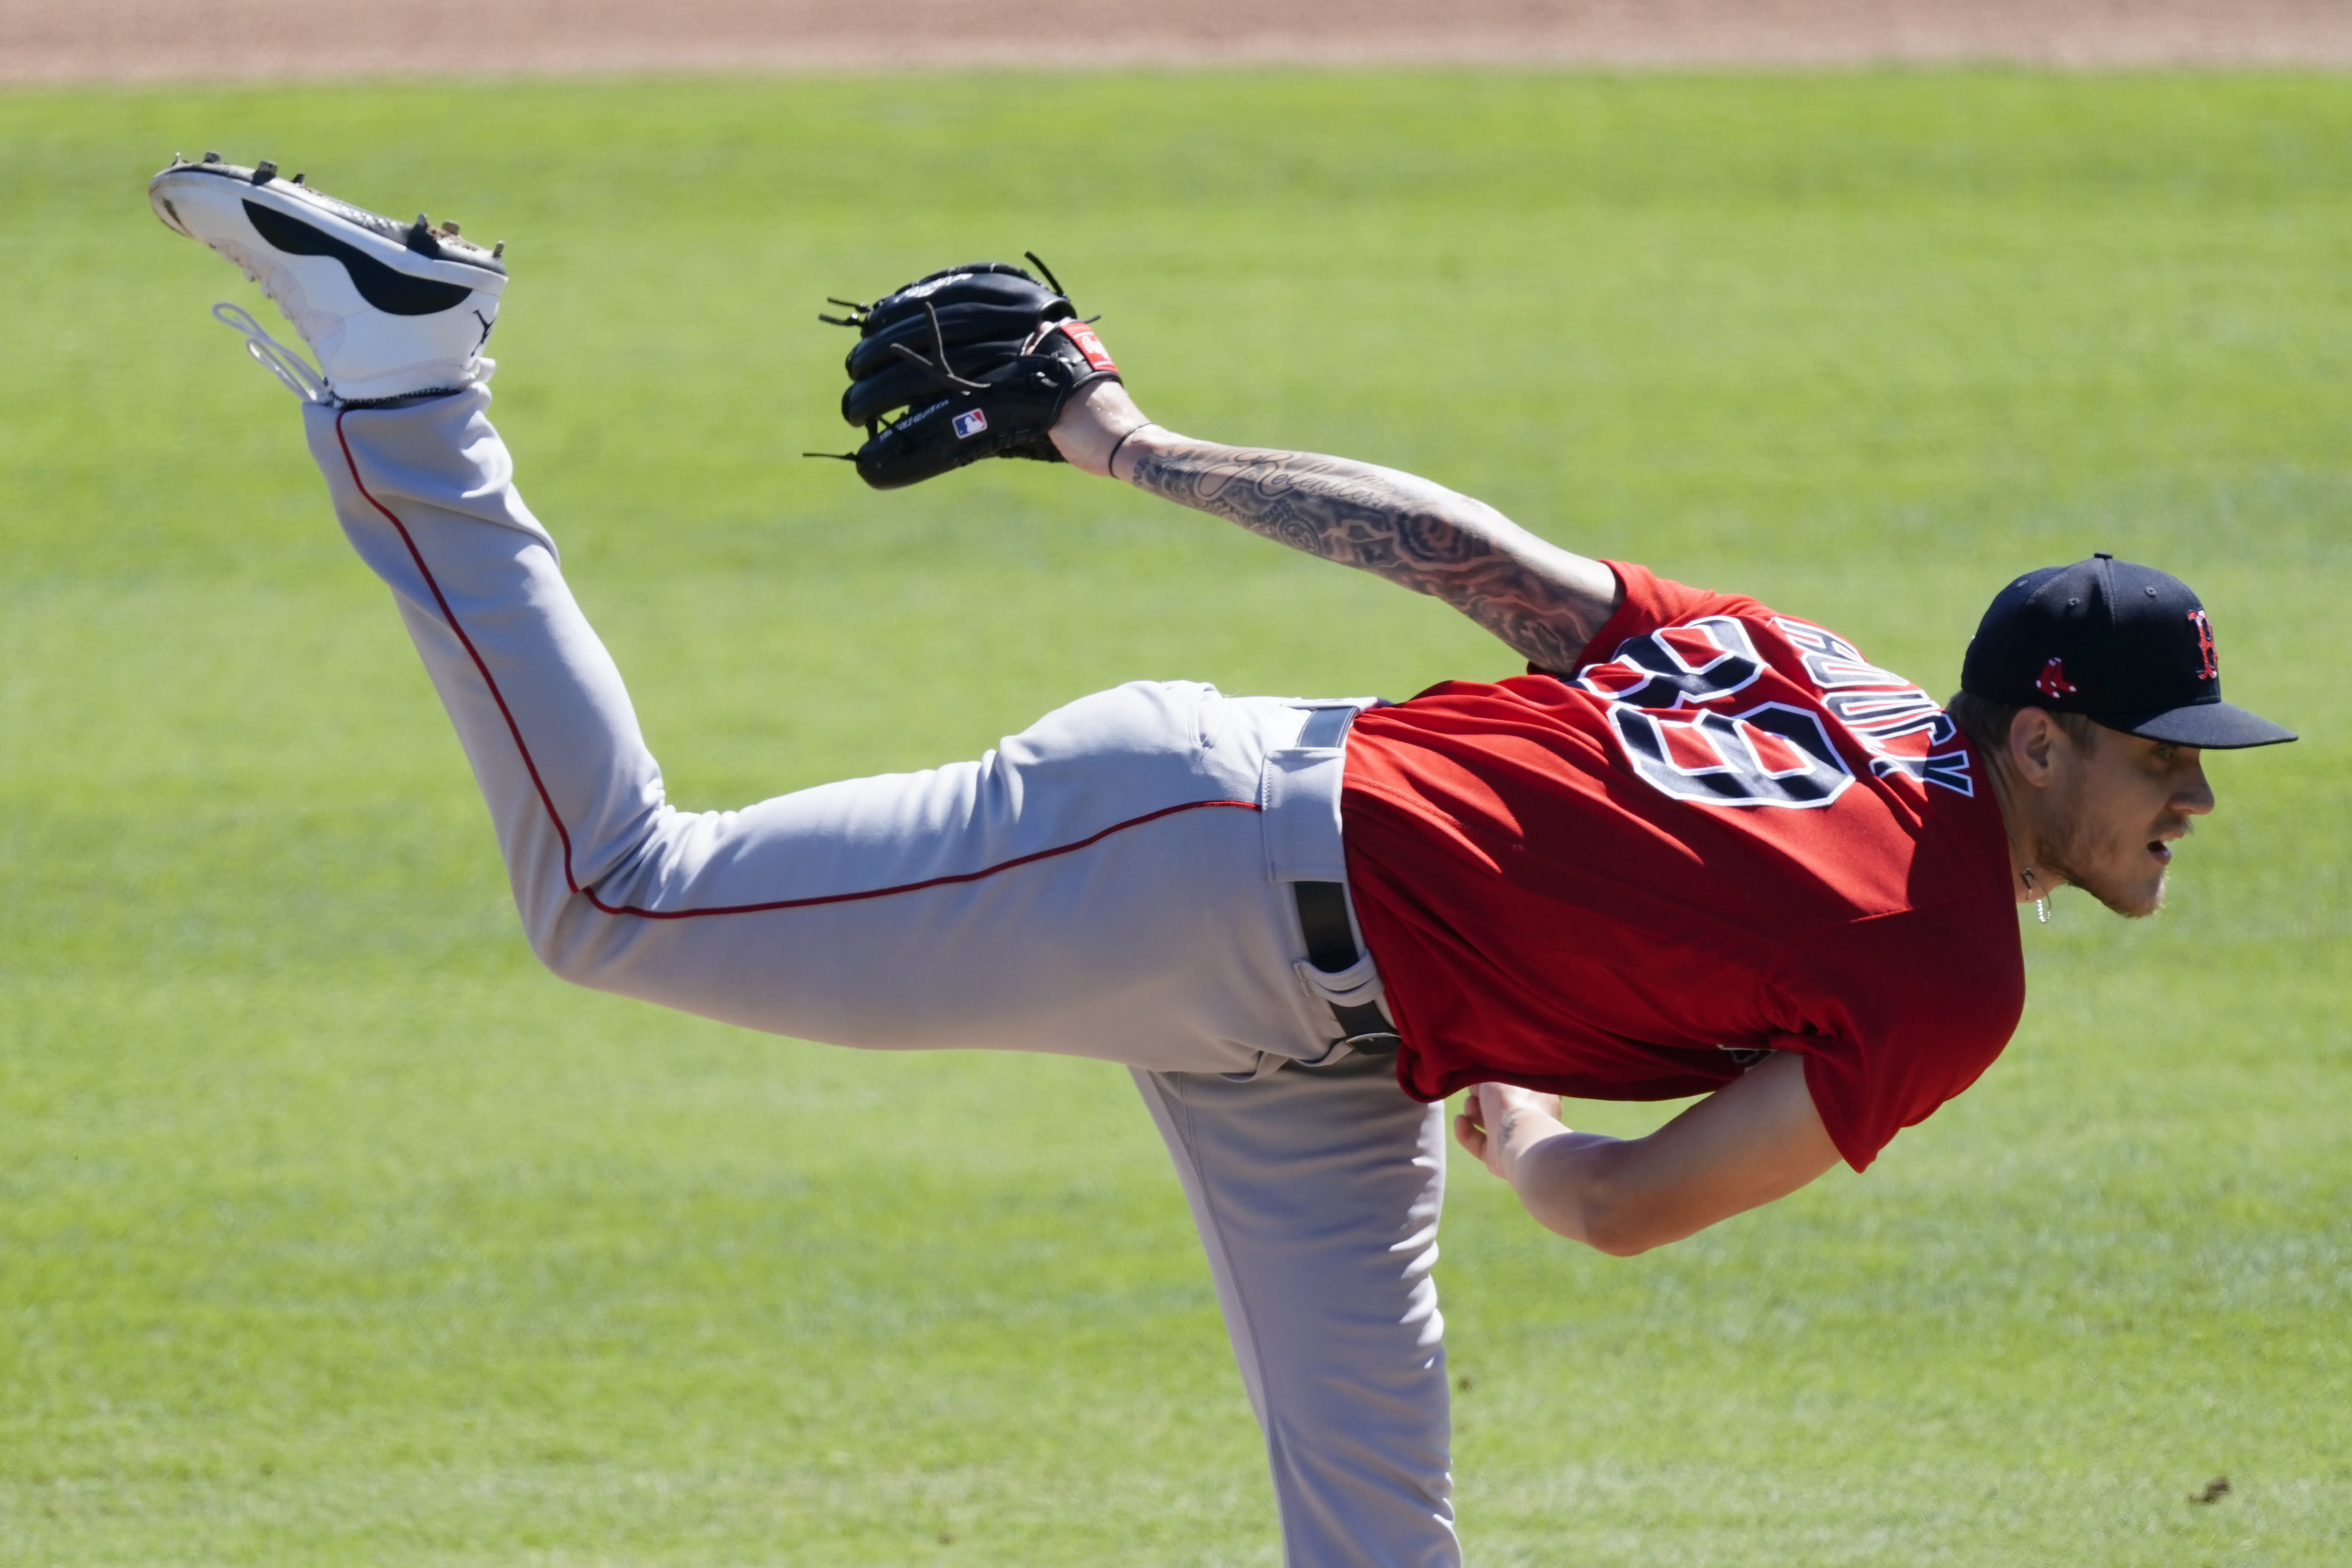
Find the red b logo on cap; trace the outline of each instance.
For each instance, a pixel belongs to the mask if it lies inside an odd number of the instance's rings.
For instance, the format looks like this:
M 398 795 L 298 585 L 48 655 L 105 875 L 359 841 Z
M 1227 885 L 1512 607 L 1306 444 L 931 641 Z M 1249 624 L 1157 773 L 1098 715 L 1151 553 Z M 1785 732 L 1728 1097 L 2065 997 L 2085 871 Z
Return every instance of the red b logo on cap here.
M 2218 664 L 2214 643 L 2208 616 L 2201 607 L 2188 612 L 2187 618 L 2195 629 L 2200 659 L 2199 679 L 2206 680 L 2218 679 Z

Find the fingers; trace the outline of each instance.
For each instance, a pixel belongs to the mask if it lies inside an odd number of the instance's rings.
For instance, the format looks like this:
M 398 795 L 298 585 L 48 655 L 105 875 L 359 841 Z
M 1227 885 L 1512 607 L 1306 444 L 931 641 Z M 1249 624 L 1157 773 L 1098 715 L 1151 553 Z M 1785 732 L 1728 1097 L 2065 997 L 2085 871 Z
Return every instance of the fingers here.
M 1457 1114 L 1454 1119 L 1453 1129 L 1455 1139 L 1465 1151 L 1483 1162 L 1486 1157 L 1486 1138 L 1484 1130 L 1466 1114 Z
M 1453 1125 L 1455 1139 L 1466 1152 L 1483 1162 L 1486 1159 L 1488 1141 L 1478 1086 L 1474 1086 L 1467 1091 L 1460 1112 L 1454 1117 Z
M 1520 1100 L 1536 1097 L 1527 1090 L 1502 1084 L 1484 1083 L 1472 1086 L 1465 1096 L 1462 1113 L 1455 1120 L 1456 1138 L 1466 1151 L 1481 1160 L 1494 1176 L 1507 1181 L 1512 1179 L 1510 1152 L 1502 1140 L 1506 1119 Z

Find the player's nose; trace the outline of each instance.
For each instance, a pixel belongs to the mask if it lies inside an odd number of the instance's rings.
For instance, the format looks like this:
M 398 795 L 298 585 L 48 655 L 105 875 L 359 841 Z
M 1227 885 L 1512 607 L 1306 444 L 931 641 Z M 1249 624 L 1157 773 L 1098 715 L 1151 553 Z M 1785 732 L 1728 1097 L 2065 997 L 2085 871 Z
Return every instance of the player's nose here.
M 2180 787 L 2177 789 L 2169 803 L 2172 807 L 2187 815 L 2197 816 L 2209 814 L 2214 810 L 2216 803 L 2215 795 L 2203 771 L 2201 758 L 2195 758 L 2189 762 Z

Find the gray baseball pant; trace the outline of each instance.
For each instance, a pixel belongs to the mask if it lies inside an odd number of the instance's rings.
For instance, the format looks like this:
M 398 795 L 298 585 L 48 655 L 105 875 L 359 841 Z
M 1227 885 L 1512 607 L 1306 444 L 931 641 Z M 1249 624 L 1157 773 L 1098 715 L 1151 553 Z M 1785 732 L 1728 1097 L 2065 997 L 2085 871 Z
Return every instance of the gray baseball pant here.
M 1289 882 L 1342 880 L 1339 747 L 1301 743 L 1313 709 L 1365 705 L 1228 698 L 1200 683 L 1134 683 L 1061 708 L 973 763 L 819 785 L 732 812 L 687 813 L 668 805 L 620 677 L 562 579 L 555 545 L 514 489 L 511 463 L 478 388 L 396 409 L 308 408 L 310 439 L 350 542 L 392 592 L 488 802 L 525 931 L 541 960 L 564 979 L 752 1028 L 866 1048 L 995 1048 L 1090 1056 L 1129 1065 L 1173 1156 L 1202 1237 L 1243 1376 L 1265 1438 L 1292 1568 L 1454 1564 L 1446 1380 L 1433 1279 L 1444 1161 L 1443 1112 L 1402 1095 L 1385 1058 L 1349 1055 L 1328 1005 L 1378 998 L 1371 961 L 1330 976 L 1309 965 Z

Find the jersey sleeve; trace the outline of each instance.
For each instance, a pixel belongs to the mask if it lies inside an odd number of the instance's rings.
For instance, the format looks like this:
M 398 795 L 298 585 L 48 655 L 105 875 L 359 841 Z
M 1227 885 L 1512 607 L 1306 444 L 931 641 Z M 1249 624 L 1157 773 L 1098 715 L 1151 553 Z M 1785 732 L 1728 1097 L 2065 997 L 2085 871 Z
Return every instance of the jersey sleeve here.
M 1853 1169 L 1864 1170 L 1902 1129 L 1915 1125 L 1975 1082 L 2004 1048 L 2023 1012 L 2023 971 L 2013 942 L 2000 942 L 2000 920 L 2014 924 L 2013 910 L 1983 908 L 1973 899 L 1866 921 L 1804 942 L 1783 967 L 1799 973 L 1787 976 L 1803 990 L 1837 998 L 1810 1028 L 1773 1037 L 1771 1046 L 1804 1055 L 1808 1087 L 1832 1141 Z
M 1601 563 L 1616 574 L 1622 595 L 1619 608 L 1589 642 L 1579 658 L 1579 666 L 1605 658 L 1625 640 L 1698 616 L 1761 610 L 1753 601 L 1660 578 L 1640 564 L 1604 560 Z M 1574 671 L 1551 669 L 1530 663 L 1529 674 L 1571 676 Z

